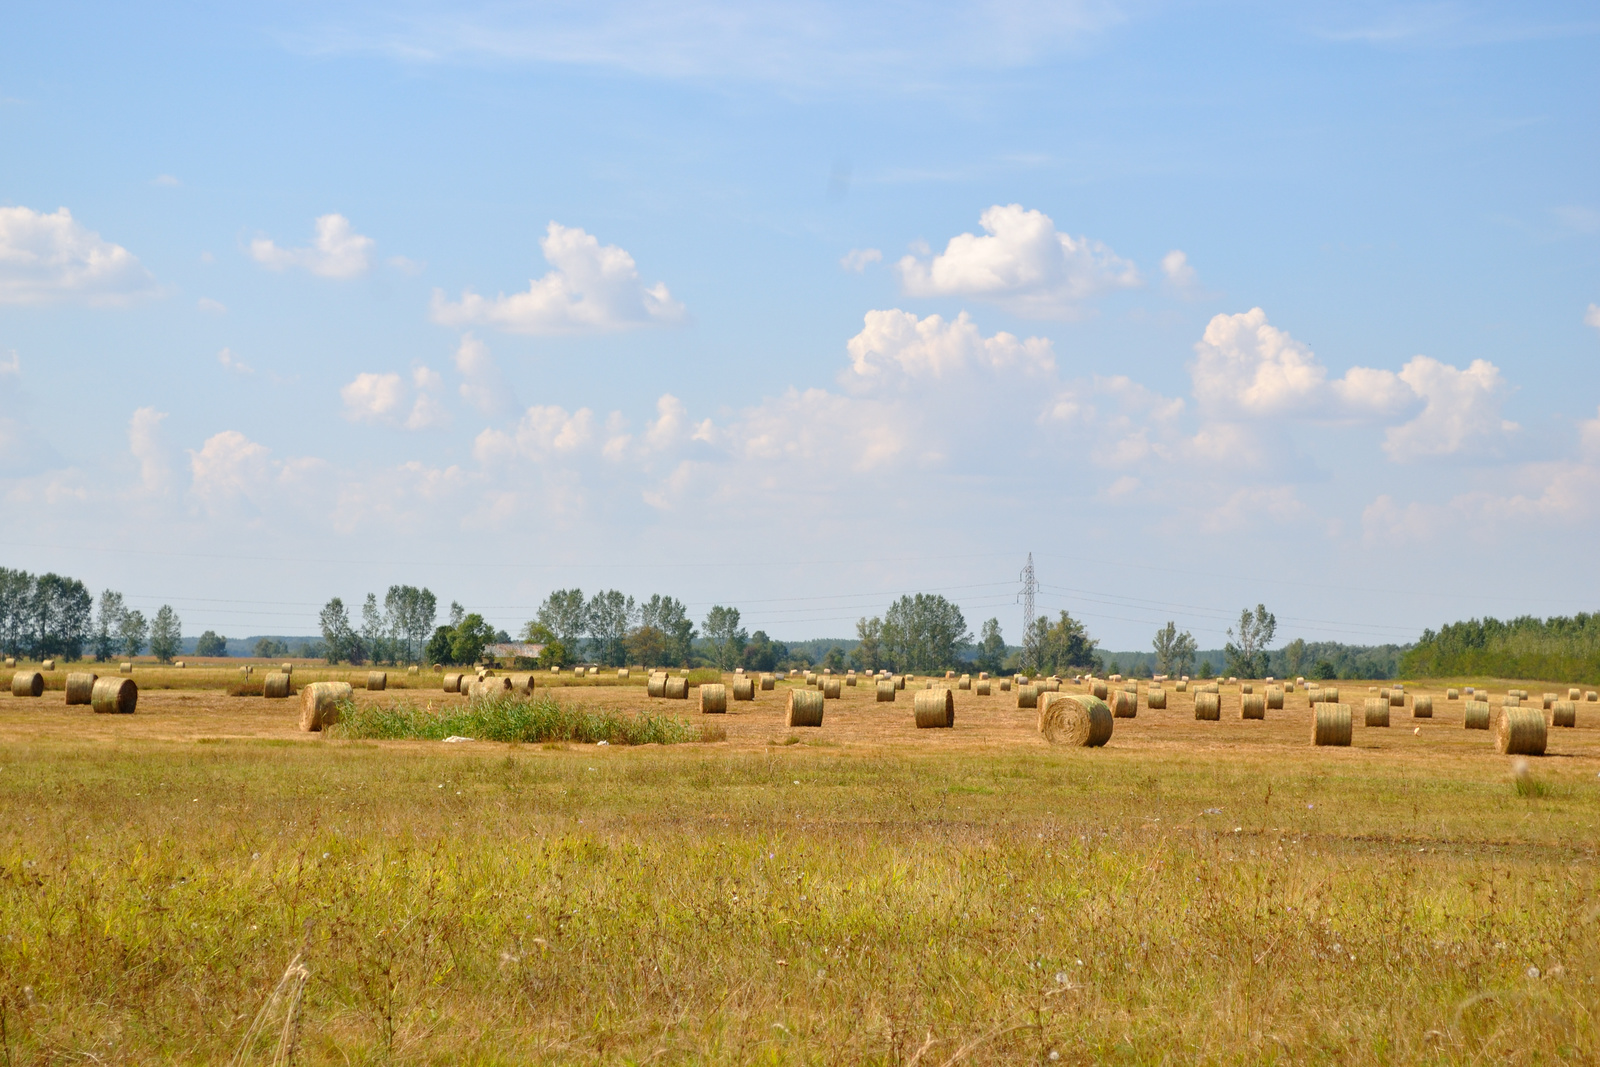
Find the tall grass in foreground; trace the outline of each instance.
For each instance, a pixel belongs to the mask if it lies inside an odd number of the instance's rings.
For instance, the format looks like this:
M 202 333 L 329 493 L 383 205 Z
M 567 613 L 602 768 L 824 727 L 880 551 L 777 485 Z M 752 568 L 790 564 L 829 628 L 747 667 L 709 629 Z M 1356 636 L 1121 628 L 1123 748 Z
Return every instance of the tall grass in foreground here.
M 558 702 L 550 696 L 538 694 L 530 698 L 495 696 L 435 710 L 408 704 L 378 706 L 347 703 L 341 710 L 341 721 L 329 731 L 331 736 L 344 738 L 441 740 L 455 735 L 490 741 L 527 743 L 553 741 L 624 744 L 673 744 L 697 740 L 700 733 L 683 720 L 647 713 L 628 714 L 604 709 L 582 708 Z

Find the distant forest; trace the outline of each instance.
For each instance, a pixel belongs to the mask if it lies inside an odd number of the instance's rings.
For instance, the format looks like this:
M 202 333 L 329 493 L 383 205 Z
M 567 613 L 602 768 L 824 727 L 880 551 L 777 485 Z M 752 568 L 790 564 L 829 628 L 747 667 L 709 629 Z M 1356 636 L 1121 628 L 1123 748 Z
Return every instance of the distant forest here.
M 1600 615 L 1584 613 L 1575 616 L 1544 619 L 1526 616 L 1506 621 L 1490 618 L 1447 624 L 1437 632 L 1428 629 L 1403 657 L 1404 671 L 1414 676 L 1485 676 L 1574 682 L 1600 680 Z
M 1268 651 L 1269 675 L 1281 678 L 1302 676 L 1330 679 L 1387 679 L 1401 676 L 1401 659 L 1408 646 L 1397 645 L 1361 646 L 1329 642 L 1292 642 L 1283 648 Z M 1155 652 L 1119 652 L 1097 649 L 1097 653 L 1107 671 L 1132 676 L 1148 676 L 1154 672 Z M 1195 667 L 1197 675 L 1222 675 L 1228 661 L 1223 649 L 1196 651 Z

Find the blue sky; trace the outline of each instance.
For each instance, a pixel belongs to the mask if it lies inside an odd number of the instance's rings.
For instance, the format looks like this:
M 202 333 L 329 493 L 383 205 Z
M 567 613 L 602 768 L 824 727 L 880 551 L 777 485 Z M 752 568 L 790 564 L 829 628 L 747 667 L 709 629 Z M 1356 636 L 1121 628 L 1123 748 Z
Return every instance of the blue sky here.
M 1017 640 L 1016 574 L 1031 550 L 1044 585 L 1041 609 L 1074 611 L 1107 647 L 1138 648 L 1170 617 L 1211 646 L 1246 603 L 1275 609 L 1281 637 L 1397 641 L 1459 616 L 1588 611 L 1600 603 L 1593 531 L 1600 512 L 1600 15 L 1584 5 L 1055 4 L 702 4 L 55 6 L 9 13 L 0 68 L 0 558 L 180 608 L 187 631 L 310 633 L 321 602 L 415 582 L 516 629 L 553 587 L 677 594 L 699 614 L 721 601 L 779 637 L 842 635 L 903 591 L 941 591 Z

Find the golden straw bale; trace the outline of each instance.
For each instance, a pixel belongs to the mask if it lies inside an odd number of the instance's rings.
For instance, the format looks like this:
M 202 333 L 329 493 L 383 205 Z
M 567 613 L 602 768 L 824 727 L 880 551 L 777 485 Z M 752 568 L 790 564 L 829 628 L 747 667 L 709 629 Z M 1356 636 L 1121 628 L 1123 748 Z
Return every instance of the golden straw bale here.
M 1013 687 L 1012 679 L 1001 679 L 999 682 L 999 687 L 1001 692 L 1009 692 Z
M 841 679 L 834 677 L 823 678 L 820 689 L 825 699 L 840 699 L 842 695 Z
M 970 674 L 964 674 L 959 677 L 957 688 L 960 690 L 970 690 L 972 686 L 972 679 Z
M 727 711 L 727 690 L 725 685 L 721 683 L 705 683 L 699 686 L 699 703 L 701 714 L 721 714 Z
M 1136 694 L 1121 690 L 1116 693 L 1113 708 L 1113 716 L 1117 718 L 1134 718 L 1137 714 L 1138 703 Z
M 1600 694 L 1593 690 L 1585 691 L 1584 702 L 1595 702 L 1600 699 Z
M 982 681 L 985 680 L 990 680 L 989 672 L 983 671 L 978 674 L 978 680 Z
M 1284 682 L 1282 688 L 1283 692 L 1287 694 L 1295 692 L 1296 682 Z
M 811 689 L 791 689 L 788 694 L 788 701 L 786 709 L 785 724 L 789 728 L 804 727 L 821 727 L 823 720 L 824 698 L 822 693 Z
M 846 686 L 853 687 L 857 686 L 857 674 L 852 670 L 845 676 L 844 683 Z
M 462 692 L 462 683 L 464 675 L 458 672 L 447 673 L 443 676 L 442 685 L 443 692 L 448 693 L 458 693 Z
M 1567 700 L 1575 702 L 1582 700 L 1582 691 L 1578 688 L 1574 687 L 1568 689 Z
M 987 679 L 981 679 L 974 683 L 974 693 L 978 696 L 987 696 L 991 695 L 991 682 Z
M 1352 737 L 1352 720 L 1351 709 L 1349 705 L 1337 703 L 1322 703 L 1315 706 L 1312 742 L 1314 746 L 1350 746 Z
M 1241 694 L 1253 694 L 1253 685 L 1247 682 L 1242 684 L 1240 688 Z
M 1403 689 L 1391 689 L 1388 700 L 1389 705 L 1393 708 L 1404 708 L 1406 696 Z
M 1184 680 L 1180 680 L 1175 683 L 1175 690 L 1180 693 L 1186 692 L 1188 687 L 1188 682 Z
M 818 682 L 819 676 L 817 673 L 807 671 L 804 676 L 804 681 L 807 686 L 815 686 Z
M 1109 689 L 1107 683 L 1097 679 L 1091 683 L 1090 689 L 1093 696 L 1100 701 L 1104 702 L 1109 694 Z
M 1470 700 L 1463 703 L 1464 719 L 1464 728 L 1470 730 L 1486 730 L 1490 729 L 1491 713 L 1491 707 L 1487 702 Z
M 896 689 L 892 682 L 888 681 L 879 681 L 876 686 L 876 702 L 895 702 Z
M 13 697 L 28 697 L 37 698 L 41 696 L 44 690 L 44 679 L 42 673 L 35 671 L 17 671 L 11 678 L 11 689 Z
M 631 677 L 631 669 L 624 667 L 616 669 L 616 677 L 619 679 L 627 679 Z
M 133 670 L 133 663 L 124 661 L 120 665 L 119 672 L 125 674 L 131 674 Z
M 772 673 L 762 673 L 760 676 L 760 689 L 764 691 L 770 691 L 775 690 L 775 685 L 776 679 Z
M 1505 707 L 1500 716 L 1496 731 L 1496 746 L 1501 753 L 1509 755 L 1543 755 L 1546 749 L 1547 729 L 1542 709 L 1515 707 Z
M 1039 681 L 1037 685 L 1041 693 L 1046 692 L 1056 693 L 1060 691 L 1060 678 L 1051 677 Z
M 366 689 L 369 691 L 385 691 L 387 687 L 387 672 L 381 671 L 373 671 L 368 673 L 366 681 Z
M 1324 687 L 1322 690 L 1322 702 L 1335 704 L 1340 703 L 1339 696 L 1339 689 L 1336 687 Z
M 531 697 L 536 686 L 536 675 L 530 674 L 514 674 L 509 676 L 512 691 L 516 696 Z
M 96 713 L 122 714 L 133 714 L 136 709 L 138 688 L 131 678 L 98 678 L 91 692 L 90 704 Z
M 1207 721 L 1220 721 L 1220 697 L 1219 693 L 1199 692 L 1194 695 L 1194 714 L 1196 720 Z
M 266 673 L 263 682 L 263 696 L 268 699 L 286 699 L 292 694 L 292 679 L 290 675 L 281 671 Z
M 83 672 L 68 673 L 65 683 L 65 704 L 70 705 L 90 705 L 92 701 L 92 691 L 98 677 L 95 673 Z
M 747 676 L 740 676 L 735 679 L 732 689 L 732 696 L 735 701 L 753 701 L 755 697 L 755 688 L 756 680 Z
M 339 704 L 352 698 L 352 685 L 341 682 L 315 682 L 303 687 L 301 691 L 301 704 L 300 729 L 304 732 L 317 732 L 339 721 Z
M 1267 702 L 1264 694 L 1243 693 L 1241 697 L 1241 720 L 1264 720 L 1267 707 Z
M 1147 708 L 1151 710 L 1165 710 L 1167 706 L 1167 695 L 1164 689 L 1151 687 L 1147 692 L 1146 697 Z
M 1516 708 L 1521 706 L 1521 699 L 1516 692 L 1508 692 L 1502 699 L 1502 706 L 1508 708 Z
M 665 691 L 670 677 L 665 672 L 653 673 L 647 677 L 647 697 L 660 698 L 665 697 Z
M 292 677 L 293 669 L 293 662 L 283 662 L 280 667 L 281 672 Z
M 663 696 L 668 699 L 687 699 L 688 693 L 688 678 L 681 676 L 669 677 L 665 680 Z
M 1412 712 L 1414 718 L 1431 718 L 1433 714 L 1433 697 L 1425 695 L 1418 695 L 1413 697 Z
M 1109 680 L 1114 683 L 1120 683 L 1123 679 L 1123 675 L 1116 673 L 1110 675 Z
M 1459 690 L 1455 688 L 1448 688 L 1446 691 L 1446 700 L 1449 701 L 1458 700 L 1460 695 Z
M 1390 705 L 1387 700 L 1380 698 L 1367 698 L 1364 703 L 1364 725 L 1368 727 L 1390 727 Z
M 1111 737 L 1114 729 L 1113 715 L 1106 703 L 1091 695 L 1048 693 L 1039 701 L 1038 730 L 1048 743 L 1078 747 L 1099 747 L 1105 745 Z
M 1284 707 L 1285 689 L 1270 685 L 1265 691 L 1266 710 L 1280 710 Z
M 1033 685 L 1025 685 L 1017 687 L 1017 708 L 1036 708 L 1040 691 L 1038 687 Z
M 906 687 L 906 676 L 902 675 L 895 675 L 891 677 L 891 681 L 897 690 L 904 690 Z
M 919 729 L 934 728 L 952 728 L 954 721 L 954 700 L 953 691 L 947 688 L 921 690 L 915 694 L 913 704 L 915 726 Z
M 1575 727 L 1576 711 L 1576 702 L 1568 700 L 1558 700 L 1552 704 L 1552 717 L 1551 726 L 1558 727 L 1570 728 Z
M 419 674 L 419 667 L 416 665 L 411 665 L 407 672 L 408 676 L 414 676 Z

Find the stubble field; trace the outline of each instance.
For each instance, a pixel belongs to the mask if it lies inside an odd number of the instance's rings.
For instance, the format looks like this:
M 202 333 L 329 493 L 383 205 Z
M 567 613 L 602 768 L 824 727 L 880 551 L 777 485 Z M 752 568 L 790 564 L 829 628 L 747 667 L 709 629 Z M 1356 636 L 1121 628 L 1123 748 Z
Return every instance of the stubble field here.
M 783 728 L 784 684 L 715 718 L 725 740 L 667 746 L 342 741 L 298 732 L 298 702 L 227 696 L 191 669 L 172 690 L 142 669 L 138 714 L 111 717 L 65 706 L 59 689 L 35 701 L 0 695 L 0 1031 L 5 1063 L 267 1063 L 291 1045 L 299 1063 L 1590 1063 L 1600 1060 L 1600 877 L 1600 706 L 1579 704 L 1577 729 L 1559 729 L 1523 779 L 1437 686 L 1431 721 L 1395 708 L 1390 729 L 1356 727 L 1352 748 L 1313 750 L 1304 692 L 1262 722 L 1240 721 L 1238 691 L 1224 685 L 1222 722 L 1195 722 L 1191 695 L 1169 693 L 1170 708 L 1120 720 L 1105 749 L 1050 748 L 1010 693 L 958 694 L 954 730 L 914 730 L 908 692 L 879 705 L 869 685 L 845 689 L 816 731 Z M 637 679 L 556 690 L 561 701 L 702 720 L 693 702 L 648 700 Z M 355 694 L 357 702 L 458 704 L 424 675 L 411 690 Z M 1358 712 L 1366 684 L 1338 683 Z

